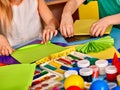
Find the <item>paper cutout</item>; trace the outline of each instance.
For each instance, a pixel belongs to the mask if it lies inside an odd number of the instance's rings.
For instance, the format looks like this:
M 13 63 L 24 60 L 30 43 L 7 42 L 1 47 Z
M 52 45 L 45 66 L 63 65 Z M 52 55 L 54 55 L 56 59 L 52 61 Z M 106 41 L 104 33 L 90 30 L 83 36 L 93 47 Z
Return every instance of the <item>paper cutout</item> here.
M 76 51 L 83 53 L 96 52 L 98 52 L 106 49 L 107 48 L 108 48 L 114 45 L 114 41 L 113 38 L 109 37 L 111 36 L 108 36 L 101 38 L 97 40 L 94 40 L 90 42 L 86 43 L 81 46 L 76 47 Z
M 115 65 L 117 69 L 119 75 L 120 73 L 120 62 L 116 53 L 115 51 L 112 63 L 112 65 Z
M 60 54 L 60 52 L 65 50 L 68 48 L 64 47 L 58 46 L 51 43 L 46 43 L 48 44 L 34 44 L 26 46 L 16 50 L 12 55 L 15 59 L 22 63 L 31 63 L 41 59 L 47 57 L 51 55 L 59 52 Z M 52 56 L 49 58 L 50 59 Z
M 74 35 L 90 35 L 90 33 L 89 32 L 92 24 L 98 20 L 95 19 L 83 19 L 79 20 L 76 20 L 74 24 Z M 105 32 L 105 34 L 110 34 L 110 32 L 112 28 L 112 26 L 109 26 Z
M 33 64 L 17 64 L 13 65 L 9 65 L 1 67 L 0 68 L 0 90 L 28 90 L 28 89 L 31 85 L 33 79 L 35 67 L 37 65 Z
M 106 49 L 102 51 L 95 53 L 97 52 L 93 52 L 86 54 L 88 55 L 96 58 L 103 59 L 112 59 L 115 51 L 118 56 L 120 59 L 120 54 L 119 53 L 115 48 L 114 46 L 111 47 Z

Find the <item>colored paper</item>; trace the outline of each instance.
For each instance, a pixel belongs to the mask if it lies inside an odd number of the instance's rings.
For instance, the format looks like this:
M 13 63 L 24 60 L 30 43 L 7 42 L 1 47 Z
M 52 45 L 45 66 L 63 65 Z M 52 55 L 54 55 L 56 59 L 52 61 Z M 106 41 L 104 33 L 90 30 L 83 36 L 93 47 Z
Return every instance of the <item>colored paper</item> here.
M 33 64 L 17 64 L 13 65 L 9 65 L 1 67 L 0 68 L 0 90 L 28 90 L 28 89 L 31 85 L 33 79 L 35 67 L 37 65 Z
M 120 54 L 119 53 L 115 48 L 113 45 L 112 47 L 108 48 L 105 50 L 98 52 L 93 52 L 86 54 L 88 55 L 96 58 L 103 59 L 112 59 L 114 55 L 115 51 L 118 56 L 120 59 Z
M 79 10 L 78 8 L 79 12 L 79 18 L 82 19 L 99 19 L 99 14 L 98 5 L 98 1 L 94 1 L 96 0 L 92 1 L 88 2 L 90 3 L 80 5 Z
M 97 40 L 94 40 L 84 44 L 81 46 L 81 45 L 76 47 L 76 51 L 83 53 L 97 52 L 103 51 L 104 50 L 114 45 L 114 41 L 113 38 L 109 37 L 111 36 L 108 36 L 101 38 Z
M 52 54 L 60 52 L 66 49 L 66 47 L 63 47 L 55 45 L 51 43 L 46 43 L 48 44 L 34 44 L 26 46 L 23 47 L 16 50 L 12 55 L 15 59 L 22 63 L 31 63 L 41 59 L 45 57 L 47 57 L 51 55 Z
M 21 63 L 16 60 L 10 55 L 8 56 L 0 56 L 0 63 L 7 64 L 7 65 L 12 64 L 17 64 Z
M 94 19 L 82 19 L 80 20 L 76 20 L 74 24 L 74 35 L 90 35 L 90 32 L 89 34 L 91 26 L 91 25 L 98 20 Z M 110 34 L 111 28 L 112 30 L 112 26 L 110 26 L 106 29 L 105 34 Z

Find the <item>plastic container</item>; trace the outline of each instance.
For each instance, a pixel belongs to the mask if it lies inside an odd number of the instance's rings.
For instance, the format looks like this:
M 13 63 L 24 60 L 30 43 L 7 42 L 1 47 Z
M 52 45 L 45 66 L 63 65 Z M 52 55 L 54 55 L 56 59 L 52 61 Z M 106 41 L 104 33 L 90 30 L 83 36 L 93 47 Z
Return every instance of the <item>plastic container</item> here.
M 82 68 L 82 70 L 81 68 L 79 72 L 80 74 L 86 82 L 92 82 L 92 74 L 93 72 L 91 68 Z
M 107 80 L 111 82 L 116 81 L 117 72 L 117 68 L 113 65 L 109 65 L 111 66 L 107 66 L 105 69 L 106 75 Z
M 105 69 L 108 65 L 108 61 L 106 60 L 99 60 L 95 62 L 95 65 L 98 67 L 99 71 L 100 76 L 101 75 L 105 75 Z
M 90 66 L 90 62 L 87 60 L 81 60 L 77 62 L 77 66 L 81 68 L 86 68 Z
M 77 75 L 78 75 L 78 72 L 75 70 L 69 70 L 65 72 L 64 75 L 65 78 L 69 77 L 69 76 L 74 74 Z

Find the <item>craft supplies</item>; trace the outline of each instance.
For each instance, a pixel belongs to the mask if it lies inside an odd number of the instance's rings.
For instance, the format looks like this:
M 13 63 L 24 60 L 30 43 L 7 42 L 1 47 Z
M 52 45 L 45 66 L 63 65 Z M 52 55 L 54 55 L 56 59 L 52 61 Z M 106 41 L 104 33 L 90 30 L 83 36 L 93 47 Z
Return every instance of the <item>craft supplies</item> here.
M 83 77 L 84 81 L 88 82 L 92 82 L 92 74 L 93 72 L 91 68 L 82 68 L 82 70 L 81 68 L 79 72 L 82 77 Z
M 48 74 L 41 75 L 43 76 L 37 78 L 33 80 L 32 85 L 33 86 L 38 85 L 36 84 L 41 84 L 47 81 L 49 81 L 57 79 L 59 76 L 50 72 L 46 73 Z M 44 73 L 46 72 L 48 71 L 44 71 Z
M 48 71 L 44 71 L 46 70 L 42 71 L 38 74 L 33 77 L 33 79 L 39 78 L 40 77 L 48 73 Z
M 73 74 L 78 75 L 78 72 L 75 70 L 67 70 L 69 71 L 65 71 L 64 76 L 66 78 Z
M 97 60 L 95 63 L 95 65 L 98 67 L 99 71 L 100 76 L 101 75 L 105 75 L 105 67 L 108 66 L 108 61 L 106 60 Z
M 90 63 L 88 60 L 81 60 L 77 62 L 77 66 L 81 68 L 85 68 L 89 67 Z
M 120 87 L 120 74 L 118 74 L 117 77 L 117 82 Z
M 84 87 L 84 81 L 82 77 L 78 75 L 72 74 L 74 75 L 71 75 L 65 79 L 64 84 L 64 86 L 65 90 L 71 86 L 77 86 L 81 88 L 82 90 Z
M 93 70 L 92 77 L 93 78 L 98 78 L 99 73 L 98 68 L 96 65 L 92 65 L 89 67 Z
M 63 86 L 64 85 L 60 82 L 55 80 L 50 80 L 52 81 L 45 81 L 44 83 L 40 83 L 36 85 L 34 85 L 33 88 L 32 86 L 30 90 L 60 90 Z
M 91 85 L 89 90 L 110 90 L 108 84 L 103 80 L 97 80 L 95 81 L 91 84 Z
M 113 65 L 109 65 L 111 66 L 107 66 L 105 69 L 106 75 L 107 80 L 110 81 L 116 81 L 117 72 L 117 68 Z

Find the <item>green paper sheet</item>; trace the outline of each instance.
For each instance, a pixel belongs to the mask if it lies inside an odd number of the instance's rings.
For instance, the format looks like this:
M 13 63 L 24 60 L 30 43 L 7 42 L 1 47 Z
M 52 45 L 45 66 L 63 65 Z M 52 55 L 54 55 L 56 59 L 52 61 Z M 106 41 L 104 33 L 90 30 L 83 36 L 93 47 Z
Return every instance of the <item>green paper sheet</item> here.
M 31 85 L 33 79 L 35 67 L 37 65 L 33 64 L 14 64 L 16 65 L 11 65 L 0 67 L 0 90 L 28 90 L 28 89 Z
M 58 46 L 54 44 L 50 43 L 46 43 L 48 44 L 35 44 L 26 46 L 19 49 L 15 51 L 12 55 L 15 59 L 22 63 L 31 63 L 41 59 L 55 53 L 60 52 L 66 49 L 66 47 Z
M 74 24 L 74 35 L 90 35 L 90 32 L 89 34 L 91 26 L 91 25 L 98 20 L 94 19 L 82 19 L 80 20 L 76 20 Z M 112 26 L 109 26 L 105 32 L 105 34 L 110 34 L 110 32 L 112 28 Z

